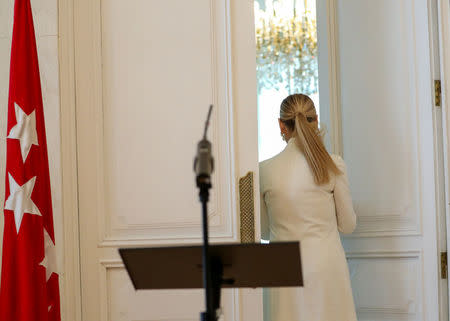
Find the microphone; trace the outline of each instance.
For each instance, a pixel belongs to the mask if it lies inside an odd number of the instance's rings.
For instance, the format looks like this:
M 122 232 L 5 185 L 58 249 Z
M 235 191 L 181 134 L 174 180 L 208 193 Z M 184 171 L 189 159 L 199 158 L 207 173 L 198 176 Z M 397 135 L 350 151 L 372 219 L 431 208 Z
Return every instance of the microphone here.
M 211 154 L 211 149 L 212 145 L 207 139 L 207 132 L 209 125 L 211 115 L 212 111 L 213 105 L 210 105 L 205 125 L 203 138 L 199 142 L 197 146 L 197 154 L 194 161 L 194 171 L 196 174 L 196 181 L 198 187 L 211 187 L 211 181 L 210 176 L 214 169 L 214 160 Z

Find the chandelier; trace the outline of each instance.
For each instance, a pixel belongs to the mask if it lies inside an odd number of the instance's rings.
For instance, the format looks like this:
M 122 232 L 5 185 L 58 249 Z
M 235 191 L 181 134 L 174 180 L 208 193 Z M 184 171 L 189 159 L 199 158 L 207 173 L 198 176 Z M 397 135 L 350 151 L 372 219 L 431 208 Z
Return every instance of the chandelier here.
M 317 36 L 315 12 L 308 5 L 307 0 L 303 0 L 302 12 L 297 14 L 298 0 L 266 0 L 265 10 L 261 9 L 258 1 L 255 1 L 255 20 L 256 42 L 258 92 L 264 89 L 278 89 L 285 88 L 289 94 L 296 93 L 312 94 L 318 92 Z

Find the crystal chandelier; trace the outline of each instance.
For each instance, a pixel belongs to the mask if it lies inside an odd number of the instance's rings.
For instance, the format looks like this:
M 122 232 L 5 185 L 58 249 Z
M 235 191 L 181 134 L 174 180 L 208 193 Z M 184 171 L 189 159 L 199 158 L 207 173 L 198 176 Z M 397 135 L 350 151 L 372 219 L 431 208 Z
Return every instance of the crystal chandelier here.
M 261 9 L 258 1 L 255 1 L 255 19 L 258 90 L 273 88 L 277 89 L 285 88 L 289 94 L 296 93 L 312 94 L 318 92 L 317 40 L 317 33 L 315 13 L 315 8 L 308 7 L 307 0 L 303 0 L 302 12 L 298 14 L 298 0 L 266 0 L 265 10 Z

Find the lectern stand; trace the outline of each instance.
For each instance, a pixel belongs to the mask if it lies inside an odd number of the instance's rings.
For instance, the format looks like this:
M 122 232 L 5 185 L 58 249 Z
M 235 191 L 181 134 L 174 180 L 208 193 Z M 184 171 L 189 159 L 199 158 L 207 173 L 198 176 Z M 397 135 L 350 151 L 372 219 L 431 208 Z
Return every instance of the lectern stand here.
M 203 246 L 152 248 L 122 249 L 119 250 L 127 270 L 136 289 L 170 289 L 205 288 L 205 301 L 206 311 L 201 314 L 201 321 L 217 321 L 220 304 L 221 287 L 265 287 L 302 286 L 302 280 L 299 243 L 243 244 L 237 244 L 209 245 L 207 205 L 211 186 L 211 176 L 214 166 L 211 150 L 212 147 L 206 136 L 212 109 L 212 104 L 209 109 L 202 140 L 197 144 L 197 155 L 194 162 L 194 170 L 196 174 L 196 183 L 199 190 L 199 198 L 202 204 Z

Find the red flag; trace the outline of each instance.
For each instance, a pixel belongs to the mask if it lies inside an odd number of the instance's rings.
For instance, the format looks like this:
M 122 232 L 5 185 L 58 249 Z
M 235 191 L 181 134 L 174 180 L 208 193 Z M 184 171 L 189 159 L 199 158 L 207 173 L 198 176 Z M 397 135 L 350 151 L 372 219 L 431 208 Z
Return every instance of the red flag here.
M 3 252 L 0 297 L 0 321 L 60 321 L 59 278 L 56 269 L 56 256 L 48 160 L 42 98 L 34 29 L 30 0 L 15 0 L 14 20 L 11 55 L 8 110 L 6 167 L 5 187 Z

